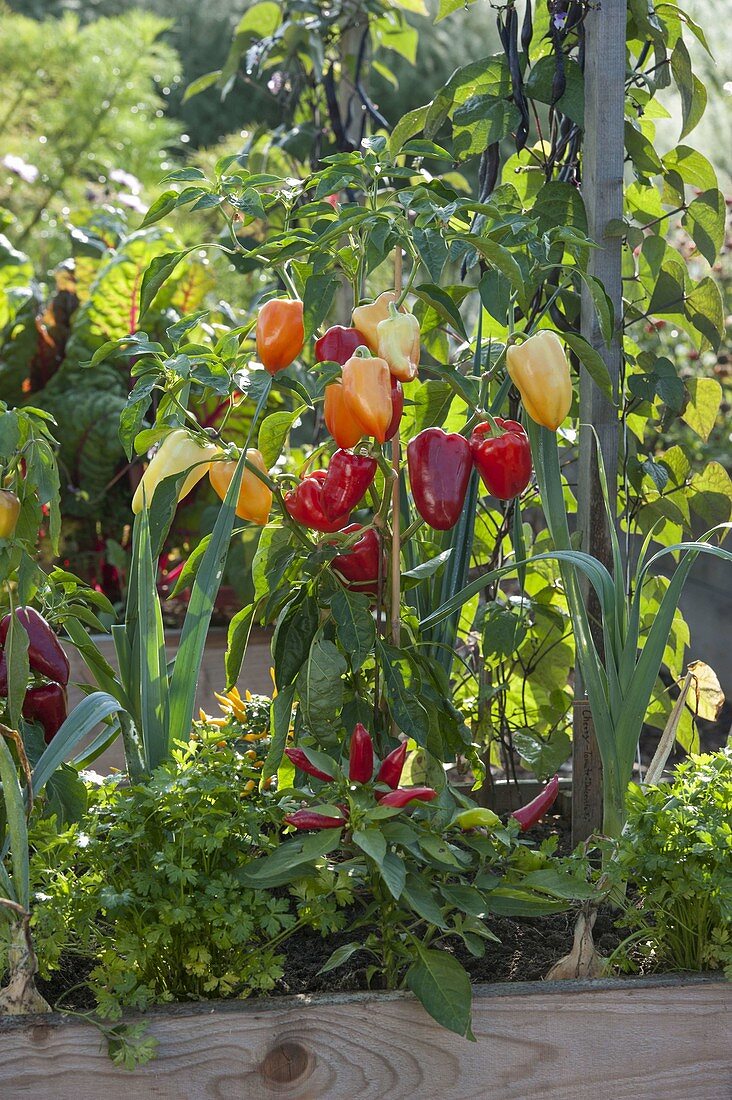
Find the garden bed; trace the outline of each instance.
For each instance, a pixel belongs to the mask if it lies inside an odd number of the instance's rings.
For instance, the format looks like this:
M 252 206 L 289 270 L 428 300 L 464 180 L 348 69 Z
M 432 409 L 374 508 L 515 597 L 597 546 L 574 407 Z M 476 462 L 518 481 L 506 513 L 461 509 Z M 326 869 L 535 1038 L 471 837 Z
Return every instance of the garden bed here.
M 408 1100 L 420 1095 L 448 1100 L 522 1100 L 537 1093 L 547 1100 L 579 1100 L 602 1093 L 617 1100 L 718 1100 L 732 1089 L 732 1064 L 728 1040 L 732 987 L 718 977 L 663 977 L 644 979 L 478 985 L 474 990 L 473 1023 L 477 1044 L 461 1040 L 435 1024 L 409 994 L 364 993 L 180 1005 L 151 1012 L 146 1017 L 159 1045 L 156 1059 L 132 1074 L 111 1064 L 96 1028 L 56 1015 L 1 1021 L 0 1095 L 7 1099 L 48 1096 L 57 1100 L 149 1100 L 213 1097 L 229 1100 L 282 1095 L 292 1100 L 340 1100 L 344 1098 Z

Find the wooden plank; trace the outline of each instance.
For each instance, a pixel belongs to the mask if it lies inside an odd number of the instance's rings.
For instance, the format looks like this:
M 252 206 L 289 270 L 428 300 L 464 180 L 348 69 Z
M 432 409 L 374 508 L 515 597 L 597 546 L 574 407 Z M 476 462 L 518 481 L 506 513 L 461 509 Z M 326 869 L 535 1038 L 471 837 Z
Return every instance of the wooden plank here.
M 357 994 L 182 1006 L 149 1014 L 151 1029 L 160 1042 L 157 1059 L 131 1074 L 111 1065 L 93 1027 L 52 1017 L 0 1022 L 0 1096 L 5 1100 L 256 1100 L 281 1096 L 293 1100 L 438 1100 L 522 1100 L 535 1095 L 547 1100 L 660 1100 L 724 1100 L 732 1094 L 732 1059 L 729 1042 L 732 987 L 723 981 L 614 981 L 477 986 L 474 1003 L 475 1045 L 436 1026 L 411 996 L 399 994 Z
M 587 212 L 589 236 L 601 246 L 590 253 L 589 273 L 602 282 L 613 305 L 617 325 L 609 348 L 601 333 L 591 295 L 584 284 L 582 291 L 581 324 L 582 334 L 602 356 L 608 368 L 615 395 L 618 391 L 622 356 L 622 320 L 621 238 L 606 235 L 609 221 L 622 218 L 623 205 L 625 40 L 626 30 L 626 0 L 603 0 L 602 4 L 592 5 L 586 14 L 585 108 L 582 160 L 582 194 Z M 612 554 L 597 469 L 594 428 L 604 460 L 611 496 L 617 483 L 618 459 L 618 414 L 582 367 L 580 373 L 580 429 L 578 498 L 578 522 L 582 535 L 582 547 L 612 569 Z M 578 843 L 602 826 L 601 766 L 595 734 L 581 707 L 576 710 L 577 723 L 573 745 L 573 843 Z M 590 619 L 598 621 L 598 608 L 594 593 L 590 593 Z M 594 640 L 602 653 L 601 629 Z M 576 698 L 582 699 L 580 684 Z

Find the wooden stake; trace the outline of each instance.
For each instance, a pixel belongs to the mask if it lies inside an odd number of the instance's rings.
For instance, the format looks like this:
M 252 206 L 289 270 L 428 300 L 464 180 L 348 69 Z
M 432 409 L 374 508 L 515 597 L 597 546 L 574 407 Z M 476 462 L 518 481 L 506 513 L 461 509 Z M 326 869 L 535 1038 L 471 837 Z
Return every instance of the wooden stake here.
M 600 247 L 590 253 L 589 273 L 602 282 L 614 306 L 616 329 L 609 348 L 600 332 L 592 297 L 583 284 L 581 312 L 581 332 L 603 358 L 609 370 L 614 396 L 618 394 L 622 351 L 621 328 L 622 318 L 621 237 L 606 235 L 609 221 L 623 219 L 625 37 L 626 33 L 626 0 L 606 0 L 600 5 L 592 6 L 586 17 L 585 116 L 582 161 L 582 193 L 587 213 L 589 235 Z M 619 430 L 617 413 L 584 369 L 580 369 L 580 440 L 579 453 L 578 522 L 582 535 L 582 547 L 612 570 L 612 554 L 598 472 L 594 438 L 590 425 L 594 426 L 604 460 L 611 499 L 614 504 L 618 473 L 618 446 Z M 602 788 L 599 752 L 589 711 L 583 699 L 582 684 L 578 684 L 573 747 L 573 815 L 572 844 L 577 844 L 602 825 Z M 592 590 L 589 594 L 590 618 L 597 624 L 596 645 L 603 652 L 599 610 Z
M 391 599 L 390 603 L 391 621 L 391 639 L 394 646 L 399 647 L 401 638 L 400 609 L 401 575 L 400 530 L 400 433 L 398 428 L 392 439 L 392 469 L 394 475 L 392 489 L 392 536 L 391 559 Z M 395 249 L 394 260 L 394 288 L 397 295 L 402 293 L 402 247 L 398 245 Z

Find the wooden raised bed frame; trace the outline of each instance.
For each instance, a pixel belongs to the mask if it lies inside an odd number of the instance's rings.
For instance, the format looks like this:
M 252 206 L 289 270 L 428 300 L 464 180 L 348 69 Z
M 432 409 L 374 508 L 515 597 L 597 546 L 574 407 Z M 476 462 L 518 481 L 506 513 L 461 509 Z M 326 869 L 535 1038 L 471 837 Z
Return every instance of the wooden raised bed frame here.
M 732 1095 L 732 1060 L 730 1037 L 732 986 L 717 977 L 640 979 L 479 985 L 474 988 L 474 1029 L 478 1043 L 470 1043 L 438 1027 L 410 995 L 383 993 L 303 996 L 262 1000 L 199 1003 L 165 1007 L 146 1016 L 159 1043 L 156 1060 L 132 1073 L 113 1066 L 95 1027 L 56 1015 L 0 1020 L 0 1097 L 7 1100 L 256 1100 L 271 1097 L 305 1100 L 561 1100 L 724 1100 Z

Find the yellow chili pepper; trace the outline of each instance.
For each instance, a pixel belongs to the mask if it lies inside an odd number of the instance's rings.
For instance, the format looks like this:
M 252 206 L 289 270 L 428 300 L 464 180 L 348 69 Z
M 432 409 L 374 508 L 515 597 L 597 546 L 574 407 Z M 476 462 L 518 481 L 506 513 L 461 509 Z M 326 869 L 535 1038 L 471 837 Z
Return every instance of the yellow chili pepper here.
M 239 518 L 251 521 L 261 526 L 267 524 L 272 504 L 272 493 L 267 485 L 263 482 L 251 471 L 245 468 L 242 479 L 236 507 L 236 514 Z M 209 471 L 209 480 L 220 499 L 224 499 L 236 469 L 237 461 L 212 461 Z M 264 474 L 268 473 L 261 451 L 251 448 L 247 452 L 247 460 Z
M 391 377 L 388 364 L 383 358 L 363 357 L 357 354 L 348 360 L 342 369 L 342 378 L 343 394 L 346 406 L 363 428 L 365 433 L 374 437 L 381 443 L 385 442 L 387 431 L 392 420 Z
M 146 469 L 133 497 L 132 512 L 137 515 L 142 509 L 144 500 L 150 506 L 156 488 L 165 478 L 181 473 L 190 468 L 190 472 L 184 481 L 178 495 L 178 501 L 181 501 L 208 471 L 212 458 L 220 452 L 218 447 L 214 442 L 206 443 L 182 428 L 171 431 L 164 439 Z
M 572 385 L 569 364 L 561 342 L 556 333 L 550 330 L 541 330 L 522 344 L 510 346 L 506 352 L 507 371 L 520 393 L 524 407 L 534 421 L 552 431 L 556 431 L 569 412 L 572 401 Z
M 363 335 L 366 344 L 373 353 L 378 352 L 378 324 L 389 317 L 389 306 L 397 302 L 398 296 L 395 291 L 386 291 L 379 295 L 373 303 L 368 303 L 354 308 L 352 315 L 352 325 Z
M 412 381 L 417 375 L 420 357 L 420 326 L 416 317 L 409 313 L 398 313 L 395 304 L 390 303 L 388 317 L 380 322 L 377 327 L 379 356 L 387 361 L 392 376 L 404 382 Z
M 457 814 L 452 823 L 464 831 L 479 827 L 494 828 L 502 824 L 500 819 L 494 812 L 487 808 L 476 807 L 471 809 L 465 810 Z

